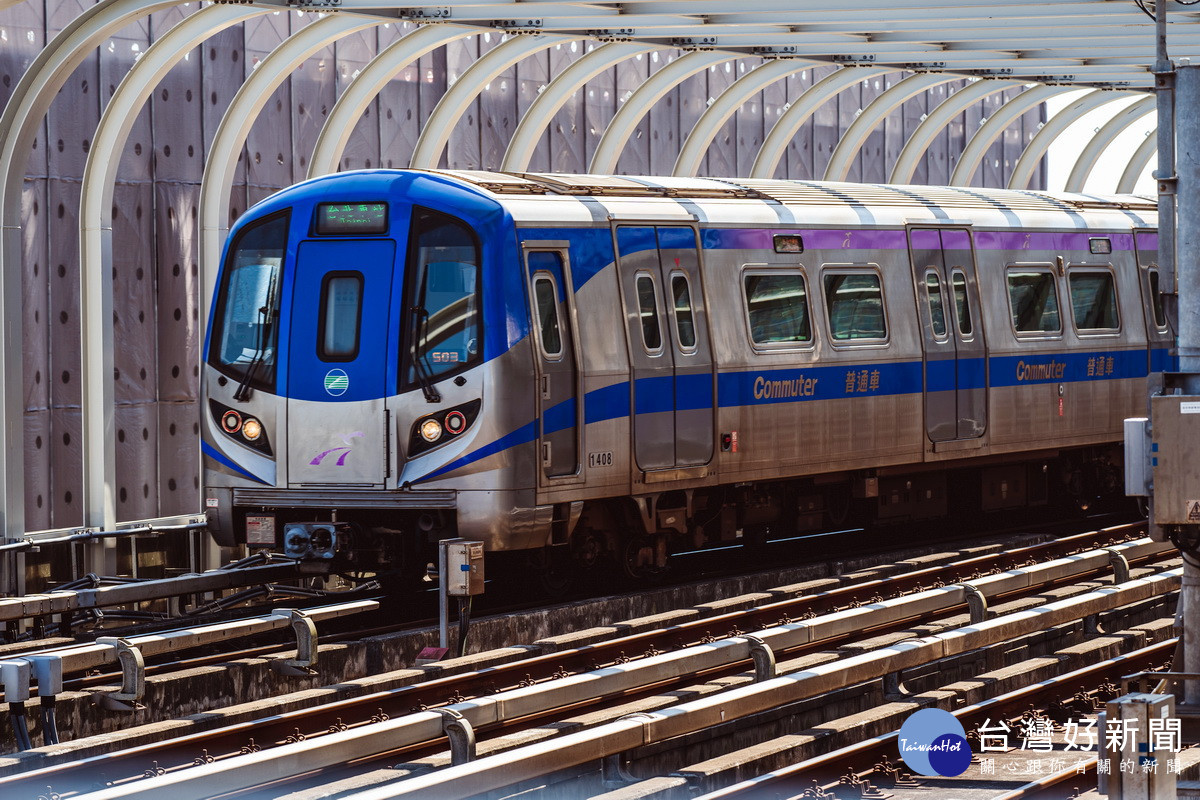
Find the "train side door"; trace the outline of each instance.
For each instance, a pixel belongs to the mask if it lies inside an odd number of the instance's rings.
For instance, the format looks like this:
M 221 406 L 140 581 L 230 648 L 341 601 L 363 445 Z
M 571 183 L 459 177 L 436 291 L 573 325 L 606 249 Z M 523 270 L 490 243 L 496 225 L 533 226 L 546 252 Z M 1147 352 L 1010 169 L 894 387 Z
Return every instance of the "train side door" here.
M 616 231 L 619 272 L 629 336 L 631 379 L 631 417 L 636 465 L 646 471 L 705 465 L 711 460 L 713 445 L 714 394 L 712 386 L 713 367 L 699 266 L 698 242 L 694 228 L 683 226 L 619 226 Z
M 574 331 L 574 300 L 566 248 L 551 248 L 527 242 L 525 253 L 527 283 L 530 295 L 535 351 L 539 455 L 543 478 L 547 479 L 573 476 L 578 473 L 579 433 L 578 372 Z
M 382 485 L 388 476 L 385 409 L 390 309 L 395 246 L 391 240 L 329 240 L 301 242 L 298 250 L 292 304 L 288 364 L 288 482 L 293 485 Z
M 1172 365 L 1169 353 L 1174 342 L 1163 301 L 1162 292 L 1171 288 L 1161 285 L 1161 275 L 1157 265 L 1158 233 L 1154 230 L 1134 230 L 1134 238 L 1144 319 L 1147 333 L 1148 361 L 1148 372 L 1170 371 L 1176 368 Z
M 973 251 L 969 231 L 963 228 L 910 228 L 909 233 L 910 253 L 922 332 L 926 398 L 925 408 L 927 437 L 933 443 L 982 437 L 986 429 L 987 399 L 986 347 L 978 313 L 978 292 Z

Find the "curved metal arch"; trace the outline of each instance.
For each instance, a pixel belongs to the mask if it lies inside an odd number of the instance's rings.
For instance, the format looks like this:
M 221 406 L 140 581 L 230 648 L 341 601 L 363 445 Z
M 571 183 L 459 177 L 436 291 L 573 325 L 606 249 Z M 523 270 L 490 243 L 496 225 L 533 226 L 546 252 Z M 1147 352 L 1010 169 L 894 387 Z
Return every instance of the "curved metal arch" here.
M 23 366 L 21 202 L 25 170 L 35 137 L 54 98 L 72 73 L 103 40 L 133 20 L 175 4 L 170 0 L 112 0 L 88 8 L 50 41 L 21 77 L 0 117 L 0 209 L 3 219 L 0 241 L 0 373 L 6 376 L 0 395 L 0 533 L 9 538 L 24 535 L 24 380 L 17 379 Z M 0 589 L 12 588 L 22 579 L 5 569 L 0 572 Z M 85 462 L 84 469 L 115 472 L 115 466 Z M 84 383 L 83 403 L 86 408 L 92 397 Z M 84 519 L 84 525 L 102 525 L 104 520 Z M 85 496 L 84 509 L 93 505 Z
M 707 51 L 693 51 L 658 70 L 636 89 L 618 109 L 598 142 L 589 165 L 589 173 L 609 174 L 615 171 L 620 155 L 638 123 L 651 107 L 669 91 L 685 79 L 715 64 L 737 58 L 735 54 Z
M 1073 87 L 1066 87 L 1039 85 L 1022 92 L 1004 104 L 972 135 L 951 175 L 950 185 L 967 187 L 991 145 L 1004 131 L 1010 125 L 1025 112 L 1051 97 L 1069 90 Z
M 563 107 L 573 94 L 598 75 L 617 64 L 639 54 L 654 51 L 654 46 L 625 42 L 611 42 L 602 45 L 578 59 L 550 81 L 525 112 L 507 148 L 502 161 L 501 170 L 521 172 L 526 170 L 539 141 L 556 114 Z
M 266 56 L 238 90 L 218 125 L 206 162 L 202 179 L 199 206 L 201 229 L 198 251 L 201 274 L 201 318 L 207 320 L 222 244 L 228 229 L 228 205 L 238 154 L 264 105 L 278 86 L 306 59 L 339 38 L 379 24 L 377 20 L 364 20 L 363 16 L 338 14 L 324 17 L 288 37 Z
M 1146 167 L 1149 161 L 1157 152 L 1157 126 L 1148 133 L 1145 139 L 1137 148 L 1127 164 L 1117 185 L 1116 192 L 1120 194 L 1132 193 L 1136 186 L 1137 181 Z
M 1046 122 L 1026 146 L 1011 173 L 1007 189 L 1026 189 L 1038 163 L 1055 140 L 1071 125 L 1088 113 L 1098 108 L 1128 95 L 1128 93 L 1097 89 L 1082 96 L 1062 109 Z
M 918 73 L 905 78 L 883 92 L 867 105 L 844 133 L 835 148 L 822 178 L 831 181 L 845 181 L 853 162 L 871 133 L 890 113 L 912 97 L 937 85 L 956 80 L 958 76 L 949 76 L 939 73 Z
M 703 157 L 722 128 L 752 95 L 773 83 L 795 73 L 813 67 L 815 63 L 777 59 L 761 65 L 738 79 L 720 94 L 712 104 L 703 113 L 684 142 L 673 169 L 673 175 L 684 177 L 696 176 Z
M 815 83 L 801 94 L 780 117 L 765 138 L 751 169 L 751 177 L 771 179 L 788 145 L 800 129 L 818 108 L 842 91 L 857 82 L 881 74 L 898 70 L 886 67 L 844 67 Z
M 968 108 L 988 96 L 1020 84 L 1015 81 L 979 80 L 964 87 L 936 106 L 916 128 L 905 143 L 889 175 L 888 183 L 905 184 L 911 183 L 917 167 L 937 136 L 960 114 Z
M 307 170 L 307 177 L 311 178 L 335 172 L 355 126 L 369 104 L 397 74 L 419 58 L 436 49 L 453 41 L 480 33 L 479 29 L 447 25 L 428 25 L 412 31 L 387 47 L 369 62 L 336 101 L 320 131 Z
M 436 168 L 453 129 L 469 105 L 483 89 L 484 85 L 499 76 L 502 72 L 525 58 L 560 42 L 565 42 L 582 37 L 531 35 L 517 35 L 494 48 L 470 65 L 440 99 L 425 124 L 416 144 L 410 164 L 415 168 Z
M 269 9 L 229 5 L 206 6 L 178 23 L 148 48 L 122 80 L 104 110 L 89 149 L 82 182 L 79 219 L 81 354 L 81 379 L 89 394 L 82 408 L 83 421 L 84 485 L 83 499 L 85 517 L 109 529 L 116 521 L 115 488 L 111 480 L 116 468 L 114 428 L 114 370 L 112 201 L 120 154 L 142 106 L 167 72 L 195 47 L 222 30 L 254 16 L 268 13 Z M 103 470 L 91 469 L 91 465 L 104 464 Z
M 1121 134 L 1141 118 L 1155 110 L 1156 98 L 1152 94 L 1133 103 L 1120 111 L 1104 124 L 1088 142 L 1078 156 L 1065 185 L 1065 192 L 1081 192 L 1105 149 Z

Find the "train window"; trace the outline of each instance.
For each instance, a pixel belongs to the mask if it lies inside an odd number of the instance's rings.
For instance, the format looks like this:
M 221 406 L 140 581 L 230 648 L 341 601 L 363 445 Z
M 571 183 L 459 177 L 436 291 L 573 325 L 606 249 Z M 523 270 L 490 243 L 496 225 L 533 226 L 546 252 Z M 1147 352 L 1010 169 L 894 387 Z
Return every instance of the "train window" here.
M 947 335 L 947 329 L 942 296 L 942 287 L 940 278 L 935 270 L 930 270 L 926 272 L 925 281 L 931 320 L 934 336 L 940 339 Z
M 552 277 L 546 274 L 540 274 L 534 277 L 534 293 L 539 325 L 541 345 L 545 357 L 554 359 L 562 355 L 562 342 L 559 322 L 557 289 Z
M 1159 286 L 1159 272 L 1156 270 L 1150 270 L 1148 275 L 1153 313 L 1155 324 L 1158 329 L 1163 330 L 1167 329 L 1167 322 L 1164 309 L 1162 296 Z
M 679 273 L 671 275 L 671 284 L 673 300 L 673 306 L 678 342 L 681 349 L 687 351 L 696 347 L 696 336 L 690 289 L 687 277 Z
M 1047 270 L 1011 269 L 1008 273 L 1009 297 L 1014 328 L 1019 333 L 1057 333 L 1061 331 L 1061 326 L 1055 281 L 1053 274 Z
M 764 274 L 747 274 L 744 279 L 744 285 L 751 339 L 755 345 L 806 343 L 812 340 L 804 277 L 798 272 L 773 272 Z
M 362 274 L 357 272 L 333 272 L 326 275 L 323 281 L 321 300 L 319 342 L 318 354 L 323 361 L 350 361 L 357 357 L 359 346 L 363 280 Z
M 274 386 L 281 270 L 287 245 L 289 216 L 285 212 L 249 225 L 240 232 L 230 248 L 215 318 L 210 361 L 221 372 L 250 386 L 268 390 Z
M 871 272 L 825 273 L 823 280 L 826 306 L 832 338 L 836 341 L 873 340 L 884 339 L 887 335 L 881 284 L 878 274 Z
M 964 337 L 970 337 L 973 331 L 973 327 L 969 301 L 967 293 L 967 284 L 965 274 L 960 270 L 956 269 L 952 273 L 951 279 L 955 304 L 955 310 L 960 334 Z
M 1120 326 L 1115 285 L 1113 275 L 1106 271 L 1072 271 L 1067 275 L 1074 321 L 1077 330 L 1117 330 Z
M 460 370 L 480 357 L 481 324 L 480 281 L 480 249 L 477 236 L 469 226 L 457 218 L 427 209 L 415 208 L 409 258 L 407 309 L 406 383 L 427 381 Z
M 650 352 L 655 352 L 661 350 L 662 342 L 659 320 L 655 284 L 652 277 L 646 273 L 638 273 L 636 280 L 636 288 L 639 306 L 639 313 L 644 347 Z

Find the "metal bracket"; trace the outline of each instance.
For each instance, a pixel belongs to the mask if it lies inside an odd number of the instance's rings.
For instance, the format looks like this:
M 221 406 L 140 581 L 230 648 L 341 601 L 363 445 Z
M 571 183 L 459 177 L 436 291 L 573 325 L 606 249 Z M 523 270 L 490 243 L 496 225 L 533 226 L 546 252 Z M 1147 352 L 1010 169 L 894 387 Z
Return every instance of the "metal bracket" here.
M 988 617 L 988 606 L 986 597 L 980 589 L 973 584 L 963 583 L 962 587 L 966 596 L 970 613 L 970 620 L 971 624 L 977 624 L 986 621 Z
M 750 652 L 755 665 L 755 682 L 760 682 L 774 678 L 777 674 L 776 658 L 771 647 L 758 637 L 746 635 L 741 637 L 752 645 Z
M 883 687 L 885 697 L 897 696 L 906 697 L 911 694 L 908 689 L 904 686 L 901 672 L 897 671 L 886 674 L 883 678 Z
M 1109 554 L 1110 562 L 1114 575 L 1114 583 L 1119 584 L 1124 583 L 1130 580 L 1130 566 L 1127 559 L 1124 554 L 1115 548 L 1100 548 Z
M 601 776 L 603 785 L 607 788 L 619 788 L 637 783 L 638 779 L 629 772 L 626 767 L 625 753 L 614 753 L 604 758 L 601 763 Z
M 630 28 L 607 28 L 605 29 L 589 29 L 586 33 L 604 43 L 614 42 L 631 42 L 636 29 Z
M 717 46 L 719 40 L 714 36 L 696 36 L 694 37 L 676 37 L 672 38 L 671 42 L 673 46 L 686 51 L 704 51 L 711 50 Z
M 1091 636 L 1104 635 L 1108 632 L 1104 630 L 1104 626 L 1099 613 L 1086 616 L 1083 621 L 1084 625 L 1084 633 Z
M 144 707 L 138 702 L 145 694 L 145 668 L 144 659 L 139 649 L 126 639 L 114 637 L 97 637 L 96 644 L 109 645 L 115 648 L 122 671 L 122 686 L 119 692 L 96 693 L 93 697 L 93 701 L 105 709 L 112 711 L 134 711 Z
M 296 609 L 279 609 L 272 612 L 281 615 L 286 614 L 290 616 L 290 623 L 296 635 L 297 645 L 297 653 L 295 658 L 282 660 L 279 664 L 279 670 L 282 674 L 295 677 L 307 677 L 317 674 L 315 667 L 318 655 L 317 632 L 314 621 L 303 611 Z
M 449 740 L 451 748 L 451 765 L 456 766 L 473 761 L 476 757 L 476 738 L 472 725 L 457 711 L 450 708 L 433 709 L 443 717 L 443 723 L 442 728 Z

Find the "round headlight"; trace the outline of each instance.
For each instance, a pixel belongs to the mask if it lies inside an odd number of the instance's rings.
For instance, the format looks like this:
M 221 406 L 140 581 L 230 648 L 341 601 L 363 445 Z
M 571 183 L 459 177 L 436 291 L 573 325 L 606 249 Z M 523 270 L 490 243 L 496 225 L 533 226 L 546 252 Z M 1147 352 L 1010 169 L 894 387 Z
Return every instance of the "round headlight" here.
M 422 422 L 419 429 L 421 435 L 424 440 L 431 443 L 436 442 L 442 436 L 442 426 L 435 418 L 429 418 Z
M 242 429 L 242 435 L 247 441 L 254 442 L 261 438 L 262 434 L 262 424 L 256 419 L 250 418 L 244 422 Z
M 234 410 L 228 410 L 222 415 L 221 422 L 223 428 L 227 433 L 232 434 L 237 433 L 242 426 L 242 419 L 239 413 Z
M 466 426 L 466 421 L 464 416 L 461 412 L 455 411 L 450 411 L 445 418 L 445 430 L 451 434 L 456 435 L 462 432 Z

